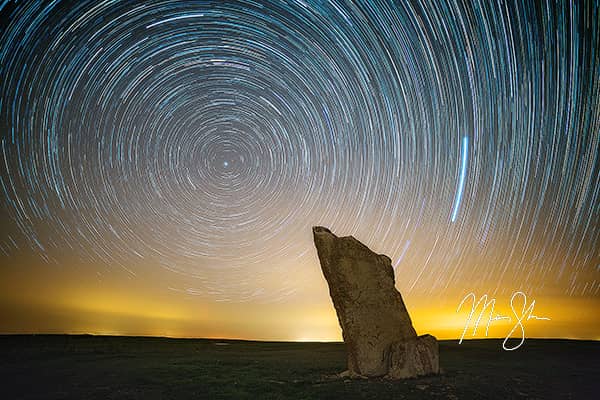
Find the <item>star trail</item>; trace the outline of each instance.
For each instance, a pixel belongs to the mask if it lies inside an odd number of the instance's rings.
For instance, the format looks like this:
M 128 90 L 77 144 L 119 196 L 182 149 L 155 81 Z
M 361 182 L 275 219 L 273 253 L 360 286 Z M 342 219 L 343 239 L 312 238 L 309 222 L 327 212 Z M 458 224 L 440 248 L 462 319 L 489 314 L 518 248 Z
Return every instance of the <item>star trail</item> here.
M 455 222 L 456 220 L 462 198 L 464 187 L 467 168 L 468 152 L 468 136 L 464 136 L 462 141 L 461 152 L 461 157 L 460 178 L 454 204 L 454 209 L 452 215 L 452 222 Z
M 64 275 L 109 292 L 119 281 L 143 298 L 160 292 L 211 309 L 213 304 L 239 305 L 240 315 L 251 307 L 309 303 L 330 307 L 312 242 L 311 226 L 324 224 L 340 235 L 352 235 L 392 260 L 399 290 L 416 304 L 454 303 L 472 289 L 507 296 L 514 290 L 571 301 L 600 298 L 600 7 L 598 2 L 426 1 L 83 1 L 4 1 L 0 1 L 0 169 L 2 228 L 0 239 L 0 272 L 5 278 L 4 298 L 18 303 L 28 288 L 42 286 L 47 293 L 66 293 L 61 286 Z

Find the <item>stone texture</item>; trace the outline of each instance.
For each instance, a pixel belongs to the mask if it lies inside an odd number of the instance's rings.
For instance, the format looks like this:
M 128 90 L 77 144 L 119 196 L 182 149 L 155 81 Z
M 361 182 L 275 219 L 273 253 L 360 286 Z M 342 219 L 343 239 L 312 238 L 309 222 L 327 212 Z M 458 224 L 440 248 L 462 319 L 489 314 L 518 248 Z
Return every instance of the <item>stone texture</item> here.
M 329 229 L 322 227 L 313 227 L 313 234 L 322 270 L 329 287 L 348 352 L 348 369 L 343 376 L 358 377 L 382 377 L 397 379 L 439 373 L 439 357 L 437 340 L 431 335 L 417 336 L 400 293 L 396 290 L 394 272 L 389 257 L 372 252 L 369 248 L 351 236 L 345 237 L 336 237 Z

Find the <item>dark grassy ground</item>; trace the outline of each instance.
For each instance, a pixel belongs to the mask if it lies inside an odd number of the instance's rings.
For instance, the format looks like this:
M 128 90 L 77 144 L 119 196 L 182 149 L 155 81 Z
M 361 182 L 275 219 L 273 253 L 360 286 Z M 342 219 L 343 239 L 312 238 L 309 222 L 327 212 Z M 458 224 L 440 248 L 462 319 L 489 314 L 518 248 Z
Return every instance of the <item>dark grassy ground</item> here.
M 456 341 L 440 342 L 440 356 L 444 373 L 438 376 L 395 382 L 380 380 L 362 381 L 331 380 L 325 377 L 345 369 L 345 349 L 342 343 L 288 343 L 125 337 L 39 335 L 35 336 L 0 336 L 0 399 L 172 399 L 202 398 L 289 399 L 410 399 L 433 398 L 464 399 L 512 399 L 516 398 L 563 399 L 600 399 L 600 342 L 528 339 L 520 349 L 510 352 L 502 351 L 500 339 L 466 341 L 459 345 Z

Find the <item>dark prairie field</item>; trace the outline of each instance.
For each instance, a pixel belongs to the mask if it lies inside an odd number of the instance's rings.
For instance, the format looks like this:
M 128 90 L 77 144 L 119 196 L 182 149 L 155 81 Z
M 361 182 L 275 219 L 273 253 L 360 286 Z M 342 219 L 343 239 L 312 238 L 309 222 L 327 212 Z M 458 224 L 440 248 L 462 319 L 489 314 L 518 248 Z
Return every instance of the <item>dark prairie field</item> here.
M 220 399 L 227 398 L 274 399 L 417 399 L 425 398 L 456 399 L 511 399 L 515 398 L 548 399 L 600 399 L 600 342 L 528 339 L 518 351 L 507 352 L 502 350 L 500 340 L 480 340 L 466 341 L 459 345 L 456 341 L 441 341 L 440 346 L 441 363 L 444 371 L 443 375 L 395 382 L 382 380 L 333 380 L 327 377 L 345 368 L 345 349 L 343 343 L 300 343 L 130 337 L 40 335 L 36 336 L 0 336 L 1 357 L 0 366 L 2 399 L 180 399 L 197 398 Z

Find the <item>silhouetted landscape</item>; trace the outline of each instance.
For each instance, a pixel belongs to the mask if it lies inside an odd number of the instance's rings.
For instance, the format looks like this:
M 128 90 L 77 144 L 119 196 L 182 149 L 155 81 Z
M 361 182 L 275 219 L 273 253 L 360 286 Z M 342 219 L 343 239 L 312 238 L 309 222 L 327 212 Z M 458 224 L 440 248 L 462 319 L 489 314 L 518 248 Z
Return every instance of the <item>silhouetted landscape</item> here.
M 179 339 L 140 337 L 45 335 L 0 336 L 3 399 L 163 399 L 196 398 L 310 399 L 325 398 L 356 399 L 418 399 L 425 398 L 460 399 L 593 399 L 600 388 L 598 379 L 600 343 L 593 341 L 549 340 L 528 339 L 518 351 L 502 351 L 501 340 L 492 339 L 463 341 L 440 341 L 441 375 L 396 381 L 379 379 L 361 380 L 340 379 L 334 375 L 346 369 L 346 350 L 343 343 L 266 342 L 204 339 Z

